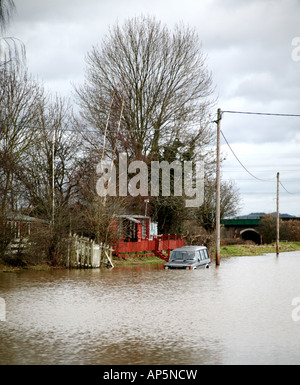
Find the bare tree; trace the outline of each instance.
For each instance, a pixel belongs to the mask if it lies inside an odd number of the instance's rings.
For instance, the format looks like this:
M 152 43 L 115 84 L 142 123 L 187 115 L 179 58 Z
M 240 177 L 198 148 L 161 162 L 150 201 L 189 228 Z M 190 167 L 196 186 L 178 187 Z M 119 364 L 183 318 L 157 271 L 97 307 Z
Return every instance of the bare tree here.
M 206 65 L 206 58 L 201 48 L 201 43 L 195 30 L 187 26 L 177 25 L 172 31 L 153 17 L 140 16 L 128 20 L 122 25 L 117 24 L 111 28 L 100 46 L 93 48 L 87 55 L 87 67 L 85 84 L 74 88 L 84 124 L 81 124 L 81 130 L 87 140 L 89 148 L 111 157 L 117 163 L 117 157 L 120 152 L 126 152 L 129 160 L 143 160 L 147 162 L 154 160 L 196 160 L 205 156 L 207 166 L 211 168 L 214 160 L 210 147 L 215 137 L 211 128 L 210 109 L 214 102 L 211 98 L 213 90 L 212 79 Z M 148 211 L 158 220 L 160 229 L 167 230 L 178 228 L 183 212 L 178 215 L 178 209 L 182 202 L 178 197 L 167 199 L 158 196 L 157 199 L 151 199 Z M 141 212 L 145 202 L 137 197 L 130 206 L 132 211 Z
M 9 66 L 19 65 L 25 63 L 26 52 L 24 43 L 21 40 L 14 37 L 0 35 L 0 68 L 4 66 L 8 67 Z M 0 0 L 0 33 L 5 32 L 11 18 L 16 9 L 15 10 L 15 5 L 13 0 Z
M 75 88 L 82 116 L 90 126 L 104 133 L 106 120 L 109 110 L 111 115 L 107 133 L 107 140 L 112 149 L 117 142 L 117 151 L 126 151 L 128 155 L 136 159 L 146 158 L 157 159 L 163 145 L 170 145 L 177 136 L 187 143 L 204 141 L 209 131 L 206 124 L 208 109 L 211 104 L 212 84 L 211 76 L 206 67 L 205 56 L 201 50 L 201 45 L 195 30 L 179 24 L 171 31 L 154 18 L 142 16 L 127 20 L 123 26 L 115 25 L 103 41 L 101 47 L 94 47 L 87 57 L 87 65 L 86 80 L 83 86 Z M 120 133 L 117 134 L 116 125 L 120 115 L 120 110 L 123 98 L 125 102 Z
M 76 171 L 75 178 L 78 182 L 75 188 L 76 192 L 76 196 L 71 209 L 71 230 L 76 233 L 92 238 L 97 242 L 107 243 L 113 245 L 116 243 L 118 236 L 115 215 L 125 213 L 126 208 L 129 204 L 126 198 L 121 199 L 117 197 L 107 197 L 105 206 L 103 203 L 103 198 L 98 196 L 96 192 L 96 188 L 97 176 L 95 172 L 96 165 L 99 161 L 99 155 L 92 151 L 85 153 L 85 157 L 80 160 L 80 164 Z
M 40 106 L 38 113 L 38 127 L 26 154 L 26 160 L 15 169 L 16 178 L 20 185 L 19 189 L 23 192 L 22 198 L 23 208 L 30 215 L 48 222 L 48 227 L 44 227 L 43 232 L 45 244 L 45 252 L 50 262 L 54 264 L 62 261 L 64 250 L 62 249 L 64 245 L 63 238 L 68 236 L 70 229 L 70 206 L 74 198 L 75 188 L 78 182 L 75 177 L 77 164 L 80 157 L 80 141 L 73 129 L 72 118 L 72 109 L 66 101 L 58 97 L 52 98 L 48 96 Z
M 29 76 L 25 70 L 15 69 L 7 69 L 7 67 L 2 67 L 0 71 L 0 164 L 1 162 L 0 175 L 1 206 L 2 212 L 9 208 L 13 210 L 16 206 L 14 183 L 15 183 L 15 172 L 16 166 L 21 164 L 24 160 L 24 155 L 30 146 L 35 135 L 41 103 L 44 103 L 43 98 L 43 89 Z
M 69 104 L 64 100 L 56 96 L 53 100 L 49 95 L 43 104 L 40 104 L 38 119 L 38 127 L 32 140 L 29 150 L 26 154 L 26 160 L 18 170 L 18 177 L 24 187 L 24 194 L 31 211 L 40 217 L 51 222 L 53 213 L 53 203 L 55 208 L 67 206 L 72 196 L 72 189 L 75 183 L 74 176 L 76 172 L 76 163 L 79 156 L 80 141 L 79 141 L 75 131 L 72 130 L 72 110 Z
M 198 223 L 208 231 L 211 232 L 215 230 L 216 201 L 216 189 L 215 187 L 216 183 L 214 179 L 210 178 L 205 181 L 205 193 L 204 202 L 202 206 L 196 211 L 196 216 L 198 220 Z M 226 182 L 221 182 L 221 199 L 220 206 L 221 208 L 220 213 L 221 219 L 227 216 L 233 216 L 237 214 L 239 208 L 240 202 L 240 196 L 238 190 L 232 181 Z
M 181 161 L 193 161 L 205 158 L 206 176 L 206 201 L 198 213 L 198 219 L 212 230 L 214 225 L 213 179 L 215 160 L 215 153 L 212 149 L 215 137 L 211 124 L 210 108 L 215 104 L 212 98 L 213 88 L 212 77 L 206 66 L 206 58 L 202 50 L 199 37 L 193 28 L 179 24 L 172 31 L 153 17 L 140 16 L 128 20 L 122 25 L 117 24 L 111 28 L 100 46 L 94 47 L 87 55 L 87 66 L 85 83 L 75 89 L 77 99 L 86 130 L 97 132 L 90 139 L 101 151 L 105 146 L 105 153 L 113 157 L 122 151 L 126 152 L 129 159 L 141 159 L 147 162 L 154 160 Z M 187 212 L 180 197 L 170 197 L 151 198 L 149 211 L 159 223 L 160 231 L 169 231 L 179 229 L 183 218 L 196 214 Z M 222 196 L 223 215 L 233 212 L 237 209 L 238 194 L 232 185 L 226 183 L 223 187 Z M 137 199 L 133 207 L 142 208 Z M 117 129 L 120 115 L 121 119 L 120 129 Z

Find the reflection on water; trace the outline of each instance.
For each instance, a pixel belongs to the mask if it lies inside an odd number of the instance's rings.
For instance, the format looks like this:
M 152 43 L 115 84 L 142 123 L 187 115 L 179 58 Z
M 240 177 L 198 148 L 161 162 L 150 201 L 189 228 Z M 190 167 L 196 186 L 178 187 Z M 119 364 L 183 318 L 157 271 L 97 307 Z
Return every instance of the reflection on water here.
M 4 298 L 6 305 L 6 322 L 0 322 L 1 343 L 0 348 L 0 364 L 219 364 L 300 364 L 300 323 L 292 320 L 292 299 L 300 296 L 300 252 L 281 254 L 278 258 L 274 255 L 235 258 L 221 260 L 221 267 L 191 271 L 164 271 L 161 266 L 126 267 L 109 270 L 59 270 L 39 272 L 0 273 L 0 297 Z

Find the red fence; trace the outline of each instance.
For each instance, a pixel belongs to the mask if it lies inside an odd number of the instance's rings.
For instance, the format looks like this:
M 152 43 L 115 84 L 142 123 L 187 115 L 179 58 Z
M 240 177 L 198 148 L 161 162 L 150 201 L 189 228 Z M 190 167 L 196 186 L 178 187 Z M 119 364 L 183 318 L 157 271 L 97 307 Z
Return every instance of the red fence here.
M 184 240 L 182 235 L 164 235 L 160 236 L 156 236 L 149 240 L 147 239 L 143 239 L 137 242 L 133 242 L 129 241 L 130 242 L 121 241 L 117 243 L 114 248 L 114 252 L 118 257 L 120 253 L 135 253 L 143 251 L 168 251 L 184 246 Z

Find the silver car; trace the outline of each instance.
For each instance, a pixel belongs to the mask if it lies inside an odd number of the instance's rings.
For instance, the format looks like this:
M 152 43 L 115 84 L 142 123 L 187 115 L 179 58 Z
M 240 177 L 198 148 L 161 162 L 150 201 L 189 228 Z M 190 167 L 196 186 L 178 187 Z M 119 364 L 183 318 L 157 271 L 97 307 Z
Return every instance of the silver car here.
M 169 260 L 164 266 L 165 269 L 196 269 L 202 267 L 208 268 L 211 262 L 206 246 L 184 246 L 173 250 L 170 256 Z

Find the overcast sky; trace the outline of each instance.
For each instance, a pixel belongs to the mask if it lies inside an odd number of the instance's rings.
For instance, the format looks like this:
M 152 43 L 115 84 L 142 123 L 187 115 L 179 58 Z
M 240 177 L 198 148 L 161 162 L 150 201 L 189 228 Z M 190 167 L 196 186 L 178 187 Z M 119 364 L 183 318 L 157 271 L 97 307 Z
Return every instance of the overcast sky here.
M 292 45 L 293 38 L 300 37 L 300 0 L 110 0 L 15 0 L 17 11 L 6 34 L 21 39 L 26 45 L 28 70 L 49 89 L 63 96 L 72 97 L 72 84 L 82 83 L 84 77 L 85 57 L 93 45 L 100 44 L 110 25 L 129 17 L 138 16 L 142 14 L 154 16 L 171 27 L 179 21 L 196 28 L 202 43 L 202 49 L 207 55 L 207 65 L 211 71 L 216 88 L 215 95 L 218 99 L 216 107 L 226 111 L 243 111 L 300 114 L 300 48 Z M 222 179 L 234 180 L 241 193 L 242 205 L 239 214 L 247 214 L 251 212 L 272 212 L 276 210 L 276 173 L 280 172 L 282 185 L 280 189 L 280 212 L 300 216 L 300 117 L 275 117 L 224 113 L 221 125 L 222 132 L 239 160 L 255 177 L 250 176 L 236 159 L 222 138 L 222 150 L 226 158 L 222 167 Z M 272 179 L 266 183 L 253 178 Z

